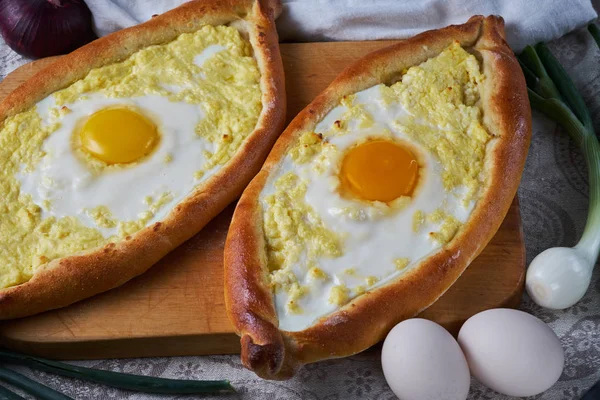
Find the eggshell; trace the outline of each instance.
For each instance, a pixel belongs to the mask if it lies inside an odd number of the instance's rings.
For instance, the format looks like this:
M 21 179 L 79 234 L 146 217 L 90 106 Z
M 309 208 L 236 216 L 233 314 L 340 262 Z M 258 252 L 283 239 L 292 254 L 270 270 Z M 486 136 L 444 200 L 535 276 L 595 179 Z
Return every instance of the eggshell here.
M 470 384 L 470 375 L 466 360 L 457 342 L 444 328 L 433 322 L 423 319 L 409 319 L 398 324 L 389 333 L 384 342 L 382 352 L 382 364 L 384 375 L 391 389 L 400 400 L 465 400 L 468 395 Z
M 508 395 L 521 397 L 536 395 L 550 388 L 560 377 L 564 364 L 564 354 L 560 341 L 552 330 L 545 323 L 533 316 L 521 311 L 509 309 L 493 309 L 479 313 L 467 320 L 459 332 L 458 341 L 467 359 L 472 375 L 483 384 L 498 392 Z

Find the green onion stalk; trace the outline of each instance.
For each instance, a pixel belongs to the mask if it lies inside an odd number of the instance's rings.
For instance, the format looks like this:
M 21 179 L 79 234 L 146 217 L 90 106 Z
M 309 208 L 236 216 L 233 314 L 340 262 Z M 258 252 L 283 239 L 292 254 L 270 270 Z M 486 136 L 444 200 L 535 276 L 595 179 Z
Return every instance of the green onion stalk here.
M 541 112 L 561 125 L 574 141 L 581 149 L 588 168 L 590 193 L 588 216 L 583 235 L 577 245 L 571 248 L 563 247 L 550 248 L 541 253 L 531 262 L 526 275 L 526 289 L 531 298 L 541 306 L 552 309 L 565 309 L 577 303 L 585 294 L 589 286 L 593 269 L 600 250 L 600 145 L 594 131 L 590 114 L 584 102 L 567 73 L 544 44 L 539 44 L 534 47 L 528 46 L 518 58 L 527 82 L 529 97 L 532 108 Z M 593 34 L 598 33 L 595 25 L 590 30 Z M 594 35 L 595 39 L 600 41 L 600 35 Z
M 170 379 L 128 374 L 82 367 L 65 363 L 8 351 L 0 348 L 0 364 L 17 364 L 60 375 L 98 383 L 122 389 L 148 393 L 177 394 L 222 393 L 235 391 L 228 380 L 205 380 L 201 381 Z M 8 379 L 16 373 L 0 367 L 0 381 L 4 380 L 10 383 L 3 375 L 2 371 L 6 372 Z M 0 399 L 4 398 L 0 391 Z
M 39 383 L 21 374 L 6 368 L 0 367 L 0 381 L 8 383 L 34 396 L 35 399 L 42 400 L 73 400 L 73 399 Z M 15 399 L 15 397 L 10 397 L 11 395 L 18 396 L 12 392 L 10 395 L 8 390 L 4 388 L 4 390 L 0 391 L 0 398 Z
M 0 400 L 25 400 L 23 397 L 17 394 L 2 386 L 0 386 Z

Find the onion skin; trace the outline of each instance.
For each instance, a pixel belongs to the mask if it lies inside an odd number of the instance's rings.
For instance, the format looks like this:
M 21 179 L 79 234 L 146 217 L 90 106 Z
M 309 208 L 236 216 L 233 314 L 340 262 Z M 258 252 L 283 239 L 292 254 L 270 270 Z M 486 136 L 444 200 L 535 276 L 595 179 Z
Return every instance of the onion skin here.
M 97 38 L 92 28 L 92 15 L 86 4 L 81 0 L 0 0 L 0 33 L 11 49 L 20 54 L 29 58 L 40 58 L 68 53 Z

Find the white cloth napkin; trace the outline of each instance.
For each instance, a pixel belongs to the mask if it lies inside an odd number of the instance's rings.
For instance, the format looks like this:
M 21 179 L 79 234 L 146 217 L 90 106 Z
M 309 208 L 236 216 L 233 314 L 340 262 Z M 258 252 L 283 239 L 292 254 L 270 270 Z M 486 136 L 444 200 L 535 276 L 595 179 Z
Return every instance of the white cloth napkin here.
M 405 38 L 426 30 L 464 22 L 472 15 L 481 14 L 485 15 L 494 14 L 503 16 L 506 22 L 507 40 L 516 52 L 520 51 L 525 45 L 555 39 L 595 19 L 597 15 L 589 0 L 433 0 L 283 0 L 283 11 L 277 22 L 280 41 L 316 41 L 386 39 Z M 97 32 L 101 36 L 122 28 L 146 21 L 154 14 L 160 14 L 186 1 L 180 0 L 85 0 L 93 14 Z

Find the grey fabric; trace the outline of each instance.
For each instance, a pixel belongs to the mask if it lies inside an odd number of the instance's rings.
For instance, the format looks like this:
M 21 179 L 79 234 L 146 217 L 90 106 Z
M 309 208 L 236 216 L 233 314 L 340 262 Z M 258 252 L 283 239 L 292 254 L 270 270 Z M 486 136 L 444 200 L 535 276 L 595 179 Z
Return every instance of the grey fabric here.
M 241 366 L 238 356 L 216 356 L 107 360 L 80 362 L 76 364 L 117 371 L 156 376 L 191 379 L 230 379 L 238 391 L 238 395 L 224 398 L 265 399 L 309 399 L 313 400 L 356 399 L 372 399 L 383 400 L 395 398 L 385 382 L 380 365 L 380 345 L 353 357 L 308 365 L 293 379 L 283 382 L 272 382 L 261 380 Z M 562 130 L 541 116 L 535 115 L 532 143 L 519 193 L 527 250 L 527 262 L 547 247 L 573 245 L 581 234 L 586 219 L 588 190 L 586 167 L 581 154 Z M 579 398 L 600 376 L 600 276 L 597 270 L 586 297 L 574 307 L 564 311 L 549 311 L 536 306 L 525 295 L 521 308 L 544 320 L 559 336 L 565 350 L 566 364 L 561 380 L 549 391 L 533 398 L 548 400 L 565 400 Z M 581 30 L 566 35 L 550 44 L 551 49 L 574 79 L 591 110 L 596 130 L 600 133 L 600 52 L 586 31 Z M 22 368 L 15 368 L 31 377 L 78 399 L 138 399 L 173 398 L 130 393 Z M 25 61 L 0 43 L 0 78 Z M 469 399 L 508 399 L 473 381 Z M 191 396 L 186 398 L 208 399 L 217 397 Z

